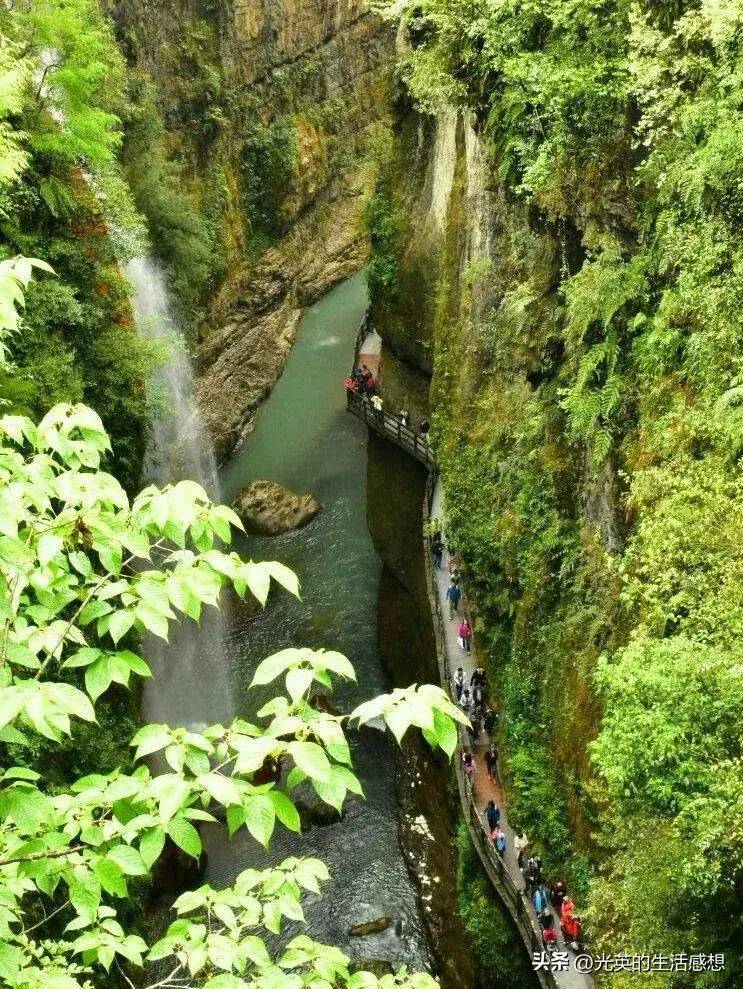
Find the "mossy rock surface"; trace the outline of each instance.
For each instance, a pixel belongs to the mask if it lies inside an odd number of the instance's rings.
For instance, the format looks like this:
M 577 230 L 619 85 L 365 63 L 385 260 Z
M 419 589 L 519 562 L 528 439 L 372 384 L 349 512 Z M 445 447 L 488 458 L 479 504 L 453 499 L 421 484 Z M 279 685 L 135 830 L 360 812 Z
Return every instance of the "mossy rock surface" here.
M 320 511 L 320 505 L 311 494 L 297 494 L 275 481 L 263 480 L 256 480 L 243 487 L 234 498 L 233 506 L 249 533 L 264 535 L 277 535 L 302 527 L 310 522 Z

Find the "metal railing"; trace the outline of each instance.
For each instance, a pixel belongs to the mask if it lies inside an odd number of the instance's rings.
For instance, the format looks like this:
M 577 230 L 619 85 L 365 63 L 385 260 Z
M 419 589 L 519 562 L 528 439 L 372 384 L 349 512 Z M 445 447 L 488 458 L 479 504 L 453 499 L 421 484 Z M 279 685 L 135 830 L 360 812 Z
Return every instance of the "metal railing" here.
M 435 473 L 437 469 L 435 455 L 427 436 L 416 432 L 402 423 L 399 416 L 380 409 L 375 409 L 369 398 L 347 388 L 347 410 L 363 421 L 375 432 L 393 442 L 411 455 L 431 471 Z M 361 347 L 366 336 L 371 330 L 370 308 L 368 306 L 360 323 L 355 342 L 353 366 L 351 372 L 351 377 L 358 365 Z
M 378 434 L 390 440 L 407 452 L 431 471 L 436 472 L 436 461 L 434 453 L 427 436 L 416 432 L 402 423 L 399 416 L 385 411 L 376 409 L 369 398 L 350 389 L 347 389 L 347 410 L 363 421 Z
M 464 749 L 468 747 L 464 728 L 459 728 L 459 743 L 453 760 L 462 810 L 468 826 L 471 840 L 492 885 L 509 912 L 530 954 L 543 951 L 541 937 L 525 894 L 517 885 L 489 838 L 473 797 L 471 786 L 463 770 L 461 756 Z M 435 576 L 435 567 L 430 549 L 430 540 L 425 538 L 425 551 L 427 586 L 434 627 L 437 659 L 441 686 L 447 690 L 451 681 L 445 646 L 445 628 Z M 431 473 L 427 479 L 424 506 L 424 523 L 430 522 L 433 499 L 437 480 L 435 473 Z M 553 973 L 548 969 L 534 972 L 544 989 L 561 989 Z

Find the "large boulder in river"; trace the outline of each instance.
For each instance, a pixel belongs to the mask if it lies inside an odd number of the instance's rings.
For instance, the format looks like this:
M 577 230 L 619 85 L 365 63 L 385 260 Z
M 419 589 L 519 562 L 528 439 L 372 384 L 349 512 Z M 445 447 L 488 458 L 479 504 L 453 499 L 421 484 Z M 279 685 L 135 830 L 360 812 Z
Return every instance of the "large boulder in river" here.
M 277 482 L 265 480 L 256 480 L 241 489 L 233 499 L 233 506 L 249 533 L 264 535 L 278 535 L 304 526 L 318 514 L 321 505 L 309 494 L 297 494 Z

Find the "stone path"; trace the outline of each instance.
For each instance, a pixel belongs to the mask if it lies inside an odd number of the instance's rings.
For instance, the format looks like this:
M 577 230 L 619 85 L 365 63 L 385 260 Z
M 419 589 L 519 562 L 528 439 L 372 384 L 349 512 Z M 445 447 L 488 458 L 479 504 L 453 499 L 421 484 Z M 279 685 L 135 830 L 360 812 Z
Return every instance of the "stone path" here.
M 508 817 L 500 784 L 488 779 L 484 756 L 491 742 L 483 730 L 472 751 L 476 754 L 476 769 L 474 783 L 474 799 L 484 829 L 483 812 L 489 800 L 493 799 L 501 812 L 500 826 L 506 836 L 507 846 L 503 862 L 518 889 L 524 889 L 524 884 L 514 850 L 514 833 L 508 821 Z M 450 622 L 446 592 L 449 582 L 449 573 L 447 555 L 445 550 L 442 566 L 435 574 L 440 606 L 444 627 L 444 645 L 451 679 L 459 666 L 465 671 L 465 683 L 469 683 L 469 678 L 475 667 L 472 654 L 468 654 L 461 649 L 458 643 L 458 629 L 466 603 L 463 596 L 459 606 L 459 616 Z M 557 971 L 553 973 L 555 981 L 561 989 L 593 989 L 592 978 L 575 970 L 573 953 L 568 951 L 570 966 L 567 971 Z M 431 518 L 444 519 L 443 491 L 441 482 L 437 479 L 431 510 Z M 530 906 L 529 914 L 534 930 L 539 932 L 535 913 Z M 566 950 L 560 934 L 559 950 Z M 559 935 L 559 922 L 556 917 Z

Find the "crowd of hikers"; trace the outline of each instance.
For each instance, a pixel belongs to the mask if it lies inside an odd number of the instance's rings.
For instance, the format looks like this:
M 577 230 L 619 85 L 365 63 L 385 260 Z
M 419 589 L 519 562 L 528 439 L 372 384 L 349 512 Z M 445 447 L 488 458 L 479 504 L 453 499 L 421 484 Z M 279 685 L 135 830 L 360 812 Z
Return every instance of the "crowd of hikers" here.
M 373 374 L 366 364 L 362 363 L 356 369 L 353 375 L 345 380 L 345 386 L 347 390 L 359 395 L 365 400 L 369 401 L 375 412 L 381 414 L 384 408 L 382 399 L 378 392 L 378 383 Z M 397 418 L 401 426 L 412 429 L 412 425 L 410 412 L 404 409 L 397 412 Z M 428 437 L 430 426 L 428 419 L 424 417 L 418 422 L 417 431 L 422 437 Z
M 529 858 L 522 869 L 525 882 L 525 890 L 533 905 L 541 931 L 542 943 L 546 951 L 552 950 L 557 946 L 558 940 L 556 922 L 557 916 L 565 943 L 577 952 L 583 951 L 582 921 L 568 892 L 565 882 L 561 878 L 548 883 L 543 876 L 541 859 L 536 855 Z
M 563 879 L 549 882 L 543 874 L 542 861 L 538 854 L 527 855 L 529 842 L 523 830 L 514 835 L 513 848 L 524 883 L 524 892 L 534 908 L 541 934 L 544 951 L 554 951 L 558 944 L 558 925 L 567 946 L 578 952 L 583 950 L 582 923 Z M 482 732 L 486 733 L 488 746 L 484 756 L 487 778 L 494 783 L 498 781 L 498 752 L 492 738 L 498 722 L 498 714 L 488 703 L 487 672 L 478 664 L 468 676 L 460 665 L 451 678 L 451 694 L 471 721 L 468 730 L 470 746 L 463 751 L 461 758 L 463 769 L 470 786 L 474 786 L 477 763 L 475 752 Z M 472 651 L 472 627 L 463 607 L 462 576 L 454 554 L 446 547 L 450 577 L 446 593 L 450 621 L 458 620 L 457 637 L 459 648 L 468 656 Z M 501 811 L 494 799 L 489 799 L 483 811 L 483 823 L 495 851 L 503 860 L 507 849 L 507 837 L 503 828 Z M 437 569 L 441 569 L 444 547 L 440 521 L 432 518 L 426 527 L 433 564 Z

